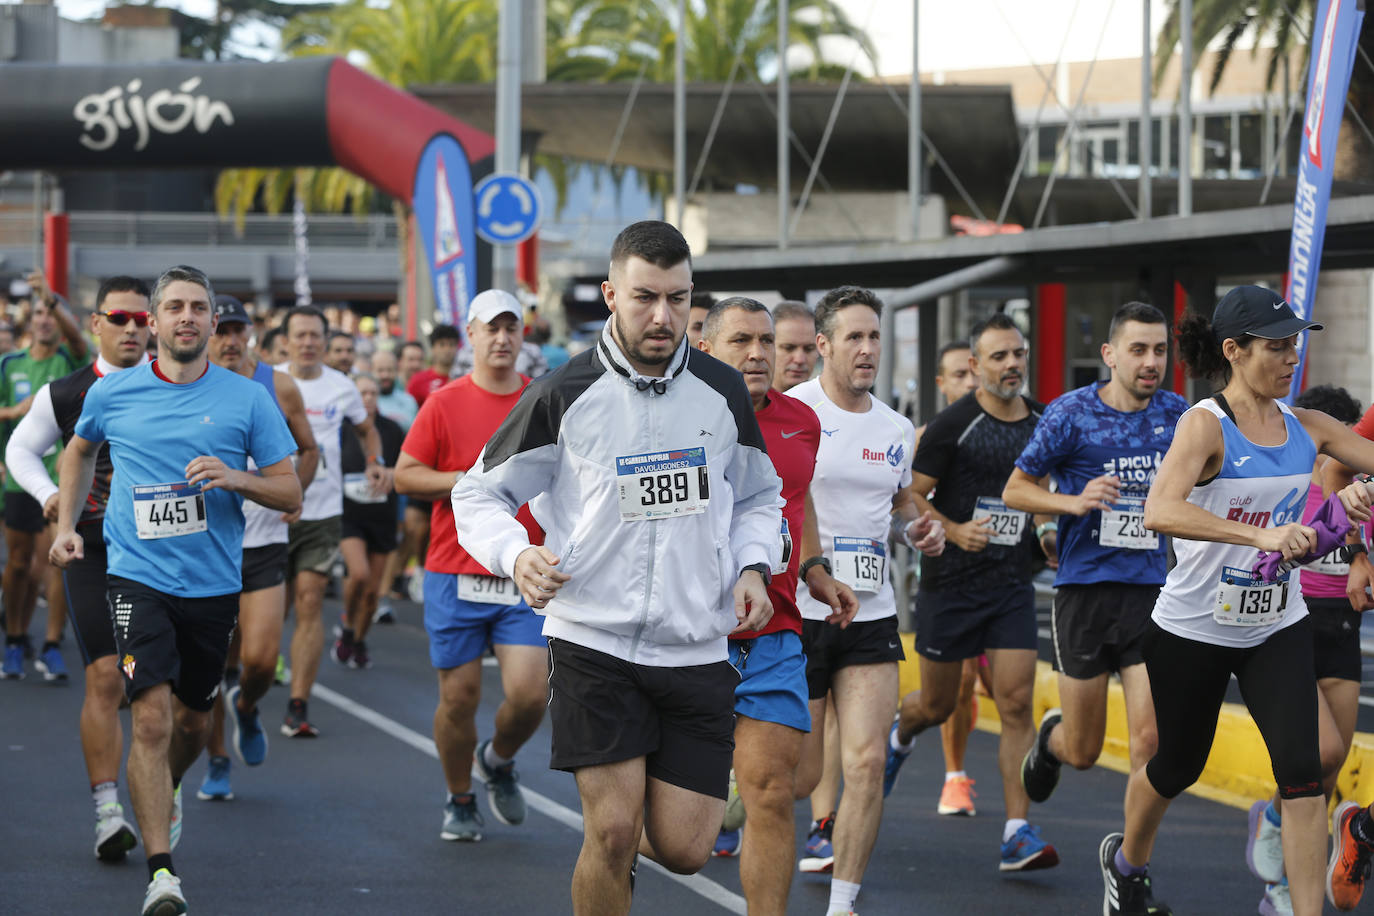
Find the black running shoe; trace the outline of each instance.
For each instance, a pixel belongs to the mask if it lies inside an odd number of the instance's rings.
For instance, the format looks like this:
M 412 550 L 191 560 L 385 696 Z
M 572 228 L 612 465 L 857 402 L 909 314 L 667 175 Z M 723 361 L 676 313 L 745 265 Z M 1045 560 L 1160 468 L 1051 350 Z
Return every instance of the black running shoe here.
M 1021 781 L 1030 801 L 1041 803 L 1049 799 L 1057 785 L 1060 776 L 1061 762 L 1053 756 L 1048 747 L 1049 736 L 1054 727 L 1062 720 L 1062 710 L 1055 708 L 1047 711 L 1042 718 L 1036 740 L 1023 759 L 1021 770 Z
M 1122 833 L 1112 833 L 1104 838 L 1099 849 L 1100 866 L 1104 882 L 1103 916 L 1172 916 L 1173 912 L 1167 903 L 1153 900 L 1151 880 L 1147 872 L 1132 876 L 1122 875 L 1115 866 L 1115 856 L 1122 844 L 1124 838 Z

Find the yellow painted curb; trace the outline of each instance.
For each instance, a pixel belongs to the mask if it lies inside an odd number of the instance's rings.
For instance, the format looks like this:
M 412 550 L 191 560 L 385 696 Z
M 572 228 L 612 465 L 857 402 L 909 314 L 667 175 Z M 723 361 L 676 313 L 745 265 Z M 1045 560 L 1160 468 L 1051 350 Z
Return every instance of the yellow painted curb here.
M 1244 809 L 1258 799 L 1271 797 L 1276 789 L 1269 756 L 1257 728 L 1243 704 L 1226 703 L 1221 711 L 1213 747 L 1200 781 L 1188 792 L 1214 801 Z M 1374 734 L 1356 733 L 1350 753 L 1339 777 L 1333 802 L 1349 798 L 1364 806 L 1374 802 Z M 1097 764 L 1122 773 L 1129 772 L 1128 735 L 1122 687 L 1115 679 L 1109 685 L 1108 718 L 1103 753 Z M 1037 724 L 1045 711 L 1059 704 L 1058 677 L 1047 662 L 1039 661 L 1033 701 L 1033 719 Z M 901 635 L 907 659 L 898 666 L 902 695 L 919 688 L 920 678 L 913 634 L 905 633 Z M 978 729 L 1000 734 L 1000 721 L 991 698 L 979 695 Z

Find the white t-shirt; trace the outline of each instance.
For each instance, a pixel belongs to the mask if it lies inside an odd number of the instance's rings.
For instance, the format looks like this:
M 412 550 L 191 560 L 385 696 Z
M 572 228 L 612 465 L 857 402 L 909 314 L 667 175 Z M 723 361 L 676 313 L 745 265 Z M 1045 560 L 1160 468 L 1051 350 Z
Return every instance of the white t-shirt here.
M 309 422 L 319 450 L 319 464 L 313 480 L 305 493 L 301 520 L 316 520 L 341 516 L 343 507 L 340 428 L 345 418 L 355 425 L 366 421 L 367 414 L 356 386 L 346 375 L 327 366 L 320 366 L 321 374 L 312 380 L 292 376 L 301 393 Z M 288 371 L 284 364 L 276 367 L 277 371 Z
M 909 420 L 870 395 L 870 409 L 859 414 L 838 407 L 825 395 L 818 378 L 789 389 L 788 394 L 811 407 L 819 416 L 822 432 L 811 491 L 823 553 L 831 561 L 836 577 L 853 587 L 861 603 L 855 621 L 873 621 L 896 615 L 895 596 L 891 581 L 888 547 L 893 497 L 913 480 L 910 467 L 915 445 L 915 429 Z M 822 620 L 833 612 L 829 606 L 813 599 L 806 588 L 798 588 L 797 603 L 804 619 Z

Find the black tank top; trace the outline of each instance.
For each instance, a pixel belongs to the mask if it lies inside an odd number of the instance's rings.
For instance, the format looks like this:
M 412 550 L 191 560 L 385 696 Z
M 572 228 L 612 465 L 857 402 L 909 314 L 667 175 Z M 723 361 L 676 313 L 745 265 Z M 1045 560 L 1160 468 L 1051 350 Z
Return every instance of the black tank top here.
M 50 383 L 50 392 L 56 421 L 61 431 L 64 447 L 70 440 L 81 414 L 87 390 L 101 377 L 94 362 Z M 108 443 L 102 443 L 97 453 L 94 480 L 79 520 L 80 524 L 103 519 L 108 501 L 113 470 Z

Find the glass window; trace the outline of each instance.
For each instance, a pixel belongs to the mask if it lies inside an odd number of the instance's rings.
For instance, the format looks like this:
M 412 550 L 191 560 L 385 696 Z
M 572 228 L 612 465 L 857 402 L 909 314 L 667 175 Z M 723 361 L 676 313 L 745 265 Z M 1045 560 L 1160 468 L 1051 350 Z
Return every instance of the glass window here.
M 1230 176 L 1231 118 L 1229 114 L 1207 115 L 1203 120 L 1203 130 L 1201 140 L 1201 177 L 1216 178 L 1226 178 Z
M 1238 177 L 1252 178 L 1261 177 L 1264 159 L 1263 146 L 1263 117 L 1260 113 L 1241 114 L 1239 121 L 1238 141 L 1240 173 Z

